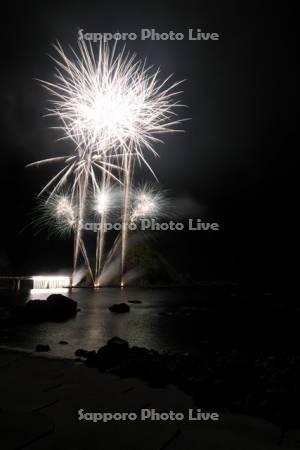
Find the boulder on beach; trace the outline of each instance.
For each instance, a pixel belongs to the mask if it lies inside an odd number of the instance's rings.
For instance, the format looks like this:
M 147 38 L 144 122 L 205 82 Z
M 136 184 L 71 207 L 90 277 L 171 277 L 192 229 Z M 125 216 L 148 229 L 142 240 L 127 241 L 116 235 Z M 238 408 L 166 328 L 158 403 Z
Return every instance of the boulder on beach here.
M 114 355 L 123 356 L 129 352 L 129 345 L 127 341 L 119 337 L 114 337 L 107 341 L 107 348 L 108 346 L 110 352 L 116 354 Z
M 16 307 L 12 312 L 12 320 L 17 322 L 26 323 L 33 323 L 47 321 L 62 321 L 67 319 L 76 315 L 77 311 L 77 302 L 61 294 L 52 294 L 45 300 L 31 300 L 21 306 Z
M 111 312 L 120 313 L 126 313 L 130 311 L 130 306 L 125 303 L 118 303 L 120 304 L 115 304 L 109 307 L 109 309 Z
M 96 367 L 103 371 L 117 374 L 123 377 L 129 377 L 133 376 L 147 381 L 151 386 L 160 387 L 164 386 L 173 380 L 171 372 L 165 363 L 164 357 L 155 351 L 140 347 L 134 347 L 130 348 L 127 341 L 119 337 L 114 337 L 108 341 L 106 345 L 100 348 L 96 354 L 95 353 L 88 355 L 87 352 L 80 353 L 86 360 L 86 364 L 91 367 Z M 79 352 L 76 350 L 76 356 L 79 356 Z
M 129 345 L 127 341 L 118 337 L 114 337 L 108 341 L 106 345 L 100 348 L 97 352 L 93 351 L 89 352 L 85 350 L 81 349 L 76 350 L 75 355 L 82 358 L 86 359 L 86 363 L 88 366 L 97 367 L 103 370 L 107 370 L 113 367 L 117 366 L 125 360 L 129 358 Z
M 90 351 L 86 350 L 80 348 L 75 351 L 75 356 L 85 358 L 89 357 L 88 356 L 89 352 Z
M 75 351 L 75 356 L 86 359 L 90 358 L 96 355 L 96 352 L 94 351 L 89 351 L 84 349 L 80 349 L 80 348 Z
M 115 365 L 117 365 L 122 361 L 128 357 L 129 351 L 129 345 L 127 341 L 122 339 L 118 337 L 114 337 L 109 340 L 105 346 L 100 348 L 97 353 L 97 359 L 99 367 L 109 368 Z

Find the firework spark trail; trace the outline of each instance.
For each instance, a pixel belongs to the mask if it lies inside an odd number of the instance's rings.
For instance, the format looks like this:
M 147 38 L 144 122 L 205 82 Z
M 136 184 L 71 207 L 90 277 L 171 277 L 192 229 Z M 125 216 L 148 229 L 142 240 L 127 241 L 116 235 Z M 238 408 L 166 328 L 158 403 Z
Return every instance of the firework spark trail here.
M 125 174 L 123 196 L 123 203 L 122 226 L 122 233 L 121 256 L 121 273 L 120 282 L 121 286 L 124 286 L 124 280 L 123 278 L 125 270 L 125 265 L 127 245 L 128 233 L 129 218 L 130 204 L 130 190 L 132 171 L 132 164 L 131 155 L 126 155 L 125 160 Z
M 107 161 L 107 159 L 98 155 L 91 155 L 86 152 L 79 151 L 74 155 L 70 155 L 59 157 L 49 158 L 31 163 L 26 165 L 26 167 L 39 167 L 42 165 L 58 162 L 64 162 L 64 167 L 52 177 L 39 193 L 38 197 L 42 196 L 47 191 L 49 199 L 57 192 L 64 188 L 69 180 L 73 177 L 72 184 L 72 192 L 74 197 L 81 175 L 84 171 L 88 173 L 88 179 L 94 190 L 98 189 L 97 172 L 108 174 L 113 179 L 119 183 L 119 179 L 113 174 L 114 169 L 120 171 L 121 169 L 118 165 Z
M 73 274 L 75 274 L 77 269 L 77 265 L 79 254 L 80 246 L 82 239 L 82 230 L 84 218 L 85 210 L 86 196 L 88 184 L 88 177 L 89 173 L 90 163 L 88 163 L 87 169 L 80 174 L 78 186 L 78 205 L 79 209 L 78 218 L 76 223 L 75 234 L 74 250 L 73 265 Z M 72 274 L 71 282 L 71 286 L 73 286 L 73 276 Z
M 59 59 L 53 58 L 56 64 L 56 83 L 41 81 L 52 97 L 51 104 L 47 115 L 53 115 L 60 118 L 65 136 L 71 138 L 78 146 L 90 149 L 97 153 L 110 154 L 114 152 L 123 154 L 133 151 L 142 160 L 147 163 L 143 155 L 143 150 L 147 149 L 156 155 L 153 145 L 160 141 L 155 135 L 169 131 L 175 131 L 175 126 L 181 121 L 176 119 L 175 108 L 182 106 L 174 98 L 179 92 L 173 91 L 181 82 L 174 83 L 166 87 L 171 77 L 166 78 L 161 84 L 158 79 L 159 69 L 151 73 L 151 67 L 146 68 L 144 63 L 136 59 L 135 55 L 126 54 L 124 49 L 117 54 L 116 45 L 110 50 L 107 43 L 100 43 L 98 55 L 83 41 L 79 41 L 79 54 L 72 50 L 74 61 L 65 54 L 59 43 L 55 47 Z
M 95 281 L 93 273 L 88 256 L 85 245 L 82 239 L 80 239 L 80 244 L 79 242 L 81 252 L 82 252 L 87 268 L 91 278 L 93 285 Z M 74 274 L 72 274 L 72 283 L 74 282 Z M 72 284 L 70 285 L 72 286 Z
M 50 203 L 50 209 L 53 204 L 52 198 L 54 202 L 58 192 L 64 188 L 68 180 L 72 178 L 71 195 L 71 201 L 75 203 L 78 211 L 76 223 L 73 227 L 74 233 L 73 271 L 73 275 L 76 271 L 81 246 L 82 236 L 82 228 L 85 212 L 85 205 L 87 201 L 87 189 L 90 184 L 95 193 L 98 188 L 98 177 L 97 172 L 102 174 L 102 176 L 108 176 L 119 183 L 119 179 L 111 172 L 114 170 L 122 171 L 119 166 L 99 155 L 91 155 L 87 152 L 78 148 L 76 155 L 70 155 L 59 157 L 50 158 L 32 163 L 27 165 L 27 167 L 36 166 L 58 162 L 64 162 L 65 166 L 49 181 L 39 194 L 40 197 L 47 192 L 48 197 L 44 204 Z M 89 268 L 90 264 L 86 251 L 84 257 Z
M 129 195 L 129 208 L 127 214 L 127 219 L 129 223 L 138 222 L 139 219 L 152 218 L 172 217 L 174 214 L 174 201 L 168 195 L 168 190 L 160 189 L 152 183 L 140 184 L 137 188 L 130 188 Z M 113 264 L 115 268 L 117 263 L 115 263 L 117 254 L 120 253 L 121 257 L 119 259 L 119 266 L 122 265 L 122 245 L 124 241 L 123 232 L 121 231 L 116 237 L 112 246 L 103 263 L 103 271 L 106 271 Z M 126 248 L 128 247 L 129 239 L 129 231 L 126 235 Z M 127 277 L 122 276 L 121 283 L 126 284 Z M 100 282 L 102 276 L 102 272 L 99 281 Z M 124 196 L 124 190 L 123 192 L 123 198 Z M 140 228 L 134 228 L 138 230 Z
M 110 179 L 107 174 L 103 174 L 102 181 L 102 185 L 101 189 L 98 194 L 96 209 L 100 216 L 99 227 L 97 231 L 96 250 L 95 276 L 95 287 L 100 287 L 100 273 L 102 268 L 103 258 L 105 239 L 105 234 L 104 225 L 106 220 L 108 209 L 111 205 L 109 205 L 110 200 L 110 196 L 109 187 Z
M 46 226 L 50 227 L 51 232 L 55 231 L 60 235 L 72 233 L 76 233 L 76 225 L 78 221 L 76 207 L 70 195 L 66 192 L 62 194 L 56 194 L 49 199 L 43 199 L 39 208 L 42 214 L 37 222 L 36 220 L 36 225 L 41 226 Z M 82 239 L 80 239 L 79 246 L 87 268 L 92 280 L 93 280 L 93 274 L 86 249 L 85 245 Z
M 121 281 L 121 286 L 125 286 L 125 278 L 124 280 L 125 269 L 126 253 L 128 245 L 127 245 L 129 229 L 128 227 L 130 222 L 134 222 L 138 219 L 144 219 L 148 217 L 155 218 L 168 215 L 170 211 L 169 202 L 165 197 L 163 191 L 155 190 L 150 184 L 141 186 L 135 191 L 131 189 L 130 190 L 131 182 L 130 178 L 128 178 L 128 188 L 126 193 L 124 193 L 124 200 L 127 205 L 124 209 L 124 213 L 122 233 L 122 250 L 121 265 L 122 269 L 121 272 L 122 276 Z M 128 174 L 130 174 L 130 168 L 128 168 Z M 125 186 L 124 191 L 127 190 Z
M 176 99 L 179 93 L 176 89 L 183 81 L 171 83 L 170 76 L 160 82 L 159 78 L 160 71 L 146 66 L 145 62 L 137 59 L 135 54 L 125 53 L 125 47 L 118 53 L 115 45 L 110 49 L 107 43 L 100 42 L 97 52 L 83 41 L 78 41 L 79 50 L 77 54 L 72 48 L 68 57 L 59 43 L 54 46 L 58 58 L 52 58 L 56 64 L 54 82 L 40 81 L 51 95 L 50 104 L 47 115 L 57 117 L 61 123 L 57 128 L 62 130 L 64 135 L 61 139 L 70 139 L 75 145 L 75 154 L 71 156 L 51 158 L 34 164 L 38 165 L 62 160 L 66 165 L 45 186 L 42 193 L 52 188 L 49 198 L 54 195 L 73 177 L 72 186 L 72 199 L 77 199 L 78 205 L 77 224 L 75 228 L 74 257 L 73 267 L 75 273 L 82 237 L 82 225 L 85 215 L 86 197 L 90 183 L 95 191 L 99 186 L 99 180 L 95 172 L 98 168 L 102 174 L 102 186 L 109 187 L 113 179 L 124 184 L 122 219 L 123 223 L 122 240 L 122 272 L 124 271 L 126 255 L 127 229 L 130 207 L 130 191 L 133 174 L 134 162 L 144 163 L 153 175 L 153 171 L 145 156 L 145 151 L 157 156 L 154 146 L 161 141 L 158 136 L 163 133 L 178 131 L 176 127 L 183 120 L 177 119 L 176 108 L 183 106 Z M 104 233 L 100 233 L 97 238 L 96 277 L 101 269 L 104 243 Z M 117 178 L 113 173 L 114 169 L 120 173 Z

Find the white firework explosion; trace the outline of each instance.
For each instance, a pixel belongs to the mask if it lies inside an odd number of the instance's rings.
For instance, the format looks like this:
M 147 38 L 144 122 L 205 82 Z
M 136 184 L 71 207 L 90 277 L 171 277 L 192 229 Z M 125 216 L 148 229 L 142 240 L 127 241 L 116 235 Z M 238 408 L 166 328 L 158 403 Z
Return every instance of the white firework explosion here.
M 172 204 L 171 200 L 168 196 L 166 190 L 159 189 L 152 184 L 148 183 L 139 186 L 135 189 L 133 189 L 131 196 L 132 200 L 131 205 L 132 206 L 131 211 L 130 217 L 131 221 L 135 221 L 141 219 L 147 218 L 151 218 L 156 219 L 164 217 L 170 217 L 172 209 Z
M 183 82 L 171 82 L 171 75 L 160 82 L 159 75 L 161 70 L 146 66 L 145 62 L 137 59 L 136 55 L 125 51 L 125 47 L 118 53 L 115 45 L 110 49 L 107 43 L 100 42 L 97 52 L 83 41 L 78 42 L 78 52 L 70 49 L 69 57 L 58 42 L 54 47 L 58 55 L 55 60 L 55 82 L 41 81 L 51 96 L 47 115 L 56 117 L 60 121 L 58 128 L 63 131 L 63 139 L 69 138 L 75 145 L 75 151 L 73 155 L 55 157 L 30 164 L 37 165 L 63 161 L 64 166 L 46 185 L 40 193 L 50 192 L 47 202 L 57 195 L 68 182 L 71 202 L 76 204 L 77 215 L 75 227 L 75 237 L 73 269 L 75 271 L 82 240 L 81 225 L 86 213 L 86 204 L 88 193 L 91 187 L 95 194 L 109 190 L 114 180 L 119 182 L 123 186 L 122 217 L 122 274 L 124 269 L 127 238 L 126 224 L 130 221 L 130 195 L 135 160 L 146 165 L 154 175 L 145 155 L 146 151 L 158 156 L 154 146 L 161 141 L 159 136 L 164 133 L 179 131 L 177 127 L 182 120 L 177 118 L 177 108 L 183 106 L 177 99 L 179 93 L 176 88 Z M 99 277 L 104 244 L 104 234 L 100 233 L 97 238 L 95 277 Z M 100 210 L 101 222 L 106 217 L 102 199 Z
M 110 50 L 108 44 L 101 41 L 97 53 L 84 41 L 79 41 L 79 50 L 77 54 L 72 48 L 70 57 L 66 54 L 59 43 L 54 46 L 58 56 L 54 60 L 56 64 L 55 75 L 55 82 L 41 81 L 42 85 L 48 90 L 51 96 L 48 114 L 59 118 L 61 122 L 59 126 L 64 132 L 64 136 L 72 139 L 79 148 L 86 148 L 90 152 L 101 153 L 107 157 L 113 154 L 123 158 L 129 154 L 133 154 L 139 159 L 143 160 L 151 170 L 144 156 L 144 150 L 149 150 L 156 155 L 154 144 L 161 141 L 157 136 L 163 133 L 175 131 L 181 120 L 177 119 L 176 109 L 182 105 L 176 99 L 179 93 L 176 89 L 183 81 L 170 83 L 171 75 L 161 82 L 159 78 L 160 69 L 155 70 L 136 58 L 135 54 L 126 53 L 124 48 L 117 54 L 116 45 Z
M 50 199 L 46 196 L 42 197 L 38 208 L 40 212 L 39 219 L 35 221 L 36 225 L 46 227 L 49 229 L 50 233 L 54 233 L 60 236 L 68 236 L 74 231 L 77 221 L 77 209 L 70 196 L 67 192 L 58 194 L 54 194 Z

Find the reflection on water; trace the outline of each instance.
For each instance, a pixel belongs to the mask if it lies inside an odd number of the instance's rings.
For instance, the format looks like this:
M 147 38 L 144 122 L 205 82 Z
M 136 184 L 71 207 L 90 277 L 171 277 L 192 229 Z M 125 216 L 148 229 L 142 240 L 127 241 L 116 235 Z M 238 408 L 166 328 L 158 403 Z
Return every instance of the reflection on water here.
M 73 358 L 76 348 L 97 349 L 103 345 L 113 336 L 119 336 L 129 341 L 130 345 L 136 345 L 159 350 L 190 350 L 196 345 L 195 336 L 199 335 L 199 318 L 195 312 L 201 305 L 201 299 L 198 291 L 190 289 L 153 289 L 127 288 L 119 289 L 115 288 L 85 289 L 63 290 L 63 293 L 78 302 L 79 311 L 76 317 L 61 323 L 52 323 L 48 322 L 34 325 L 21 325 L 0 330 L 0 340 L 1 344 L 31 349 L 35 348 L 36 344 L 49 344 L 51 348 L 51 354 Z M 114 303 L 126 302 L 130 300 L 140 300 L 142 304 L 130 304 L 131 312 L 124 314 L 115 314 L 109 311 L 108 307 Z M 31 290 L 29 299 L 44 299 L 55 291 L 49 290 Z M 69 345 L 60 345 L 58 341 L 67 341 Z M 60 289 L 54 292 L 62 292 Z
M 29 297 L 31 299 L 41 299 L 41 294 L 45 294 L 45 298 L 46 298 L 51 294 L 59 293 L 61 294 L 65 294 L 69 292 L 69 289 L 67 288 L 53 288 L 49 289 L 39 288 L 34 288 L 30 290 L 30 294 Z M 38 294 L 38 298 L 37 296 Z

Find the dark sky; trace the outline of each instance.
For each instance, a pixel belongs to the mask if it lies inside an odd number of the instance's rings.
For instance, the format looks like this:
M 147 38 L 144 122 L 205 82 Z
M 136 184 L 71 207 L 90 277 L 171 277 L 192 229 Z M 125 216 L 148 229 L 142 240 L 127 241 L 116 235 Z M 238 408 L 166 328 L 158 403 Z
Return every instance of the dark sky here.
M 284 71 L 288 64 L 287 39 L 282 31 L 285 21 L 283 13 L 270 2 L 256 2 L 166 1 L 152 2 L 114 1 L 108 2 L 94 1 L 26 2 L 2 7 L 1 94 L 1 220 L 0 263 L 2 272 L 27 273 L 49 270 L 58 270 L 71 264 L 72 242 L 48 236 L 46 230 L 35 236 L 35 229 L 31 227 L 21 230 L 32 221 L 37 194 L 52 172 L 48 169 L 24 169 L 25 165 L 31 161 L 65 153 L 66 144 L 55 141 L 58 135 L 48 128 L 52 121 L 44 117 L 47 95 L 34 78 L 51 80 L 53 76 L 53 64 L 47 55 L 53 52 L 51 45 L 57 39 L 64 45 L 76 46 L 78 27 L 88 32 L 138 32 L 142 28 L 154 28 L 161 33 L 171 30 L 187 33 L 188 28 L 200 28 L 204 31 L 220 33 L 220 40 L 207 42 L 175 41 L 127 41 L 127 47 L 156 66 L 161 66 L 163 74 L 174 73 L 175 79 L 185 79 L 183 101 L 190 108 L 183 113 L 193 119 L 184 125 L 185 133 L 167 136 L 164 145 L 159 148 L 161 158 L 152 162 L 160 181 L 178 197 L 189 199 L 199 204 L 207 219 L 219 222 L 221 230 L 217 233 L 169 233 L 159 239 L 162 253 L 172 261 L 179 272 L 190 272 L 197 279 L 214 279 L 247 280 L 273 282 L 277 268 L 280 238 L 274 224 L 280 207 L 279 187 L 282 182 L 281 160 L 287 140 L 288 109 Z M 146 172 L 142 176 L 152 179 Z

